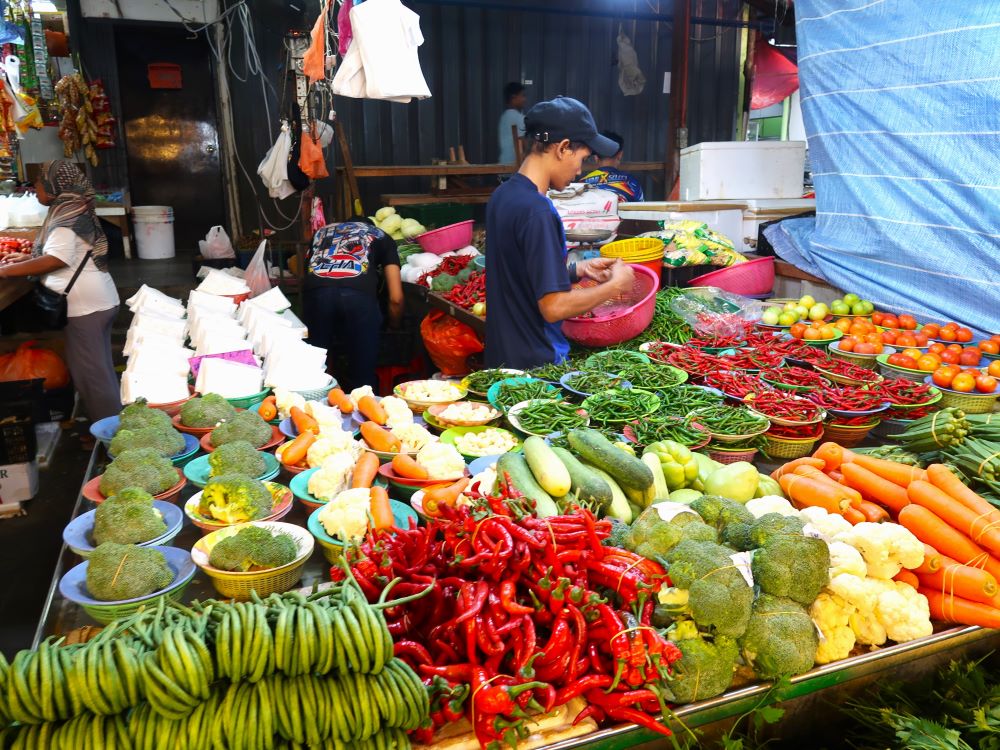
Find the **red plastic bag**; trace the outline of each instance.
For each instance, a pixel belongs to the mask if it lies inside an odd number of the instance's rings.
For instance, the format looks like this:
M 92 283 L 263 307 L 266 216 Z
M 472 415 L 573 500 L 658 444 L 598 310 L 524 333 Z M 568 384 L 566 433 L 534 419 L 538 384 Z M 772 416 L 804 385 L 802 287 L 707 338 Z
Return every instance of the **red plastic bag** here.
M 474 331 L 467 325 L 439 310 L 431 310 L 421 323 L 421 333 L 427 352 L 434 363 L 444 375 L 457 376 L 468 374 L 470 370 L 467 358 L 484 350 L 484 346 Z
M 44 348 L 34 348 L 36 341 L 26 341 L 13 352 L 0 356 L 0 381 L 18 381 L 44 378 L 44 388 L 48 390 L 65 387 L 69 382 L 69 372 L 61 357 L 52 350 Z

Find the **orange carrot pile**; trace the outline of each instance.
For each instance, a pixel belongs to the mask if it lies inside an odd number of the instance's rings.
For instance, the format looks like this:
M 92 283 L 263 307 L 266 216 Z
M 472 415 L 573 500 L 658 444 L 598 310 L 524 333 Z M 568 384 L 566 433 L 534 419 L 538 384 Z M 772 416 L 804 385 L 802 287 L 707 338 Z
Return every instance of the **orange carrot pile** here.
M 789 462 L 771 473 L 795 507 L 818 507 L 844 516 L 850 523 L 895 521 L 906 528 L 926 546 L 924 564 L 911 571 L 902 571 L 896 579 L 914 587 L 927 598 L 933 620 L 1000 629 L 1000 511 L 960 481 L 948 467 L 938 463 L 924 469 L 852 451 L 829 441 L 820 445 L 812 455 Z

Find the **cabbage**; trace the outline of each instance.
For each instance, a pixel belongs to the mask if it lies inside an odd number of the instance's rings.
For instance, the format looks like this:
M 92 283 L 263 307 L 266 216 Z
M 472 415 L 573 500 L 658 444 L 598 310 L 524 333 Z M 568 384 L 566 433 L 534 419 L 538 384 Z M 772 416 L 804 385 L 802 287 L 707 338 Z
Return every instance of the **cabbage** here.
M 386 206 L 388 207 L 383 207 L 378 210 L 375 215 L 375 219 L 376 223 L 381 223 L 388 217 L 396 214 L 395 208 Z
M 403 219 L 401 230 L 405 238 L 410 239 L 426 232 L 425 228 L 421 223 L 416 220 L 411 218 Z
M 381 229 L 385 232 L 391 234 L 398 232 L 402 224 L 402 217 L 394 213 L 380 220 L 379 227 Z
M 390 235 L 393 239 L 397 241 L 401 241 L 405 240 L 404 235 L 398 230 L 391 233 Z

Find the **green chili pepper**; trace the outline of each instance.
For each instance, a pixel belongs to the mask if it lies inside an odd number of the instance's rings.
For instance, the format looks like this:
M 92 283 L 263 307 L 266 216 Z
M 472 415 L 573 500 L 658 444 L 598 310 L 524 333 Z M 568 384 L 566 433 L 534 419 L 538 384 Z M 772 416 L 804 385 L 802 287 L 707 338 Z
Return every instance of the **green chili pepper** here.
M 497 382 L 512 377 L 512 374 L 501 369 L 487 369 L 474 372 L 467 376 L 467 387 L 474 392 L 485 393 L 493 385 Z
M 619 386 L 626 378 L 602 372 L 584 370 L 579 372 L 566 380 L 566 385 L 575 391 L 589 395 L 602 390 Z
M 627 389 L 618 388 L 607 390 L 594 394 L 586 399 L 583 404 L 593 422 L 604 424 L 621 424 L 642 418 L 657 411 L 660 404 L 660 398 L 654 393 L 640 389 Z
M 505 411 L 517 404 L 522 402 L 541 398 L 546 399 L 558 399 L 562 397 L 558 392 L 553 390 L 550 384 L 542 380 L 531 379 L 515 383 L 501 383 L 496 396 L 497 405 Z
M 527 405 L 516 414 L 516 418 L 523 432 L 546 435 L 555 432 L 567 432 L 572 429 L 587 425 L 586 414 L 580 414 L 578 408 L 571 404 L 562 401 L 550 400 L 537 400 Z
M 755 414 L 742 406 L 730 406 L 721 404 L 695 409 L 689 416 L 705 426 L 712 434 L 731 435 L 749 435 L 766 430 L 770 423 L 766 418 Z

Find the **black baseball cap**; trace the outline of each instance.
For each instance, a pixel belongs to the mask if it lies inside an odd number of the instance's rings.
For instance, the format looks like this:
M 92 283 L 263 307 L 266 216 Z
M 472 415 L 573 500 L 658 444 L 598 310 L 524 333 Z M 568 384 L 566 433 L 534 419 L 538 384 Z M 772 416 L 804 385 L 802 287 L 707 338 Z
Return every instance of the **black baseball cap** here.
M 593 117 L 586 105 L 573 98 L 561 96 L 552 100 L 540 102 L 531 107 L 525 115 L 525 131 L 528 136 L 542 143 L 557 143 L 564 139 L 584 143 L 596 154 L 603 157 L 611 157 L 618 153 L 619 147 L 614 141 L 599 134 Z

